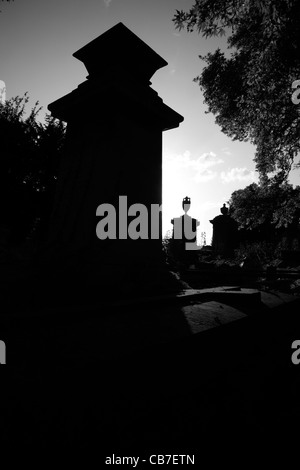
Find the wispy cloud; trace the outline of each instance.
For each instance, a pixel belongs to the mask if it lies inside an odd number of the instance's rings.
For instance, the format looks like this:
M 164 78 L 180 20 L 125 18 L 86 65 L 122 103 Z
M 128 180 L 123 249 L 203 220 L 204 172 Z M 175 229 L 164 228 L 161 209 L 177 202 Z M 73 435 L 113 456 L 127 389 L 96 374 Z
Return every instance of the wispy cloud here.
M 6 89 L 5 82 L 1 80 L 0 81 L 0 103 L 4 104 L 6 100 Z
M 220 164 L 224 161 L 213 152 L 205 153 L 200 156 L 196 159 L 191 157 L 191 152 L 187 150 L 181 155 L 177 155 L 167 158 L 166 164 L 166 168 L 174 171 L 178 170 L 182 171 L 184 169 L 192 171 L 191 179 L 196 182 L 206 182 L 216 178 L 217 176 L 217 172 L 212 170 L 212 168 Z
M 223 202 L 205 201 L 199 207 L 200 211 L 204 213 L 205 212 L 210 211 L 213 209 L 219 209 L 223 204 Z
M 232 155 L 232 154 L 228 147 L 224 147 L 226 148 L 222 148 L 222 151 L 224 154 L 229 156 Z
M 106 7 L 108 8 L 110 5 L 112 1 L 113 0 L 103 0 Z
M 205 170 L 201 172 L 198 172 L 193 179 L 194 181 L 198 183 L 203 182 L 207 182 L 212 180 L 216 178 L 218 173 L 211 170 Z
M 240 182 L 251 181 L 253 182 L 258 180 L 258 178 L 255 172 L 250 170 L 246 168 L 231 168 L 233 169 L 221 173 L 221 179 L 223 183 L 229 183 L 238 181 Z

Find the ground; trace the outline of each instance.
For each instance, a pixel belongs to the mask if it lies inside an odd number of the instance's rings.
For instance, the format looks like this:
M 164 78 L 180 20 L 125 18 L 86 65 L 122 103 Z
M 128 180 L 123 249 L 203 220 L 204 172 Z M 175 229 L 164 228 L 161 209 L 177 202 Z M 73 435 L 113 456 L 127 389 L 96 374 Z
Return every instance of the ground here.
M 89 306 L 57 306 L 49 309 L 45 298 L 45 309 L 31 311 L 20 309 L 20 300 L 14 303 L 19 307 L 10 311 L 3 309 L 0 321 L 0 330 L 7 347 L 7 367 L 3 370 L 6 380 L 2 389 L 1 418 L 7 445 L 13 447 L 17 444 L 26 448 L 57 449 L 97 453 L 98 461 L 111 454 L 127 455 L 154 452 L 183 454 L 192 453 L 196 455 L 196 462 L 200 465 L 204 456 L 209 453 L 211 460 L 221 447 L 231 462 L 237 446 L 246 446 L 252 456 L 261 448 L 268 452 L 267 439 L 272 438 L 273 447 L 285 437 L 295 438 L 294 428 L 300 417 L 298 398 L 300 390 L 299 367 L 291 362 L 291 343 L 300 337 L 299 305 L 298 296 L 293 296 L 290 303 L 279 292 L 263 294 L 270 297 L 275 304 L 270 308 L 256 299 L 236 303 L 237 285 L 230 298 L 195 295 L 195 289 L 190 297 L 145 299 L 134 303 L 113 301 L 109 304 Z M 18 276 L 8 272 L 7 283 L 15 282 L 15 297 L 22 291 L 22 260 L 19 264 Z M 230 322 L 223 321 L 227 314 Z

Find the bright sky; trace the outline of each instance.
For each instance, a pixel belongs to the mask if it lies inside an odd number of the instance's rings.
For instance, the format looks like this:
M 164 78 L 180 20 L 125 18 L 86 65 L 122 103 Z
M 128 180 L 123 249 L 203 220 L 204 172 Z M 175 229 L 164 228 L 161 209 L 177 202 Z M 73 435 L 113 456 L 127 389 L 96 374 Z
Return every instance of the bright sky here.
M 234 190 L 242 188 L 257 180 L 253 159 L 255 148 L 248 143 L 234 142 L 223 134 L 214 122 L 214 116 L 205 113 L 206 109 L 199 87 L 192 79 L 201 72 L 204 63 L 197 57 L 222 45 L 220 38 L 205 40 L 196 33 L 189 34 L 184 31 L 179 32 L 175 29 L 172 19 L 176 10 L 187 10 L 194 4 L 192 0 L 15 0 L 9 3 L 0 3 L 0 78 L 6 85 L 6 99 L 29 91 L 32 106 L 37 99 L 46 111 L 48 104 L 76 88 L 87 77 L 87 71 L 81 62 L 72 57 L 73 53 L 117 23 L 121 21 L 168 62 L 168 66 L 159 70 L 152 78 L 152 86 L 167 105 L 185 117 L 179 128 L 165 132 L 163 139 L 163 233 L 171 228 L 170 219 L 182 214 L 181 202 L 184 196 L 191 196 L 192 203 L 189 214 L 199 220 L 198 243 L 202 232 L 206 232 L 208 244 L 213 230 L 209 220 L 219 214 L 219 208 L 227 201 Z

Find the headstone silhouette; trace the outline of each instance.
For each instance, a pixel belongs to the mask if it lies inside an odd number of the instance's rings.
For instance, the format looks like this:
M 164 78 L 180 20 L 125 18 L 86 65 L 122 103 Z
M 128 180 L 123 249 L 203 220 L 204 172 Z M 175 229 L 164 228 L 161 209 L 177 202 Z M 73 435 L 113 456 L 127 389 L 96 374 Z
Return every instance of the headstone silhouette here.
M 232 254 L 234 249 L 237 245 L 238 239 L 237 224 L 231 217 L 228 213 L 228 209 L 224 203 L 221 209 L 220 207 L 221 214 L 210 221 L 211 224 L 212 222 L 213 228 L 212 247 L 215 253 L 221 255 L 227 256 Z
M 47 250 L 59 264 L 99 280 L 109 285 L 115 280 L 120 285 L 133 285 L 145 275 L 148 283 L 150 277 L 145 273 L 162 269 L 161 226 L 154 228 L 158 234 L 156 239 L 124 239 L 124 206 L 119 207 L 120 196 L 127 196 L 127 207 L 136 204 L 143 204 L 148 210 L 149 237 L 151 232 L 151 205 L 161 206 L 162 201 L 162 132 L 179 126 L 184 118 L 166 105 L 151 87 L 150 78 L 160 68 L 168 63 L 125 26 L 119 23 L 73 54 L 75 58 L 83 62 L 89 74 L 86 81 L 80 84 L 78 88 L 47 106 L 53 116 L 67 122 L 65 155 L 61 166 L 53 214 L 51 219 Z M 96 215 L 97 206 L 110 203 L 116 210 L 116 239 L 99 240 L 96 234 L 96 226 L 99 219 Z M 119 229 L 122 224 L 122 234 L 120 238 Z
M 201 223 L 187 214 L 190 208 L 191 204 L 191 200 L 189 197 L 185 197 L 182 202 L 182 207 L 184 211 L 184 215 L 172 219 L 171 222 L 173 226 L 172 239 L 172 250 L 175 256 L 178 260 L 188 264 L 192 262 L 194 256 L 193 251 L 197 249 L 197 228 Z

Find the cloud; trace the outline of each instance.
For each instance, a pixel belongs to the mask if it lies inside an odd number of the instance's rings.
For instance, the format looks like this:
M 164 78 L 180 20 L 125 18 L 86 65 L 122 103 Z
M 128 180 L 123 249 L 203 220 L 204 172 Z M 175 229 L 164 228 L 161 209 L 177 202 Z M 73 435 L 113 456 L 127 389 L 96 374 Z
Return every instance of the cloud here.
M 0 81 L 0 103 L 4 104 L 6 100 L 6 89 L 5 82 L 1 80 Z
M 258 179 L 256 173 L 246 168 L 231 168 L 233 169 L 221 173 L 221 180 L 225 183 L 229 183 L 239 181 L 239 182 L 250 181 L 257 181 Z
M 112 0 L 103 0 L 106 7 L 108 8 L 110 5 Z
M 211 180 L 217 177 L 217 172 L 212 170 L 211 168 L 224 162 L 213 152 L 205 153 L 194 160 L 191 156 L 191 152 L 187 150 L 182 155 L 178 155 L 172 156 L 167 158 L 165 167 L 167 171 L 176 171 L 189 170 L 193 172 L 191 179 L 196 182 L 206 182 Z
M 209 211 L 213 209 L 220 209 L 220 207 L 222 207 L 224 201 L 222 202 L 206 201 L 202 203 L 199 208 L 202 213 Z
M 198 172 L 194 177 L 193 180 L 198 183 L 201 182 L 207 182 L 212 180 L 216 178 L 217 176 L 217 172 L 214 172 L 210 170 L 206 170 L 202 172 Z
M 228 147 L 224 147 L 226 148 L 222 148 L 222 151 L 224 154 L 229 156 L 232 155 L 232 154 L 229 149 Z

